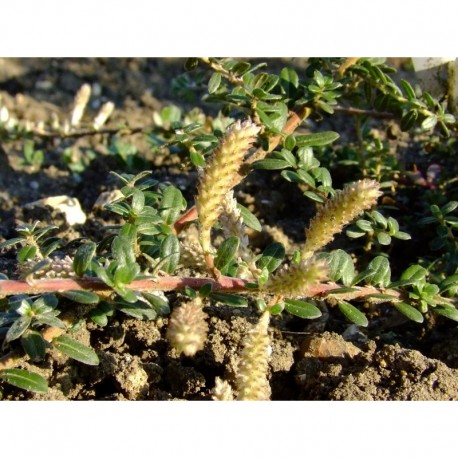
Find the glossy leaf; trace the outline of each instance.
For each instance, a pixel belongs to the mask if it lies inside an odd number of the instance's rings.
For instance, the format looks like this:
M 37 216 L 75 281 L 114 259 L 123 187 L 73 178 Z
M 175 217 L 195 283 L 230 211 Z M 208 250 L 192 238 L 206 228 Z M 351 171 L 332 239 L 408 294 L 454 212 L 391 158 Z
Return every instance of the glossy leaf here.
M 183 197 L 181 191 L 177 188 L 173 186 L 169 186 L 164 189 L 163 194 L 161 205 L 162 215 L 166 223 L 170 225 L 174 223 L 179 216 L 185 205 Z
M 21 343 L 24 350 L 32 361 L 36 362 L 44 359 L 46 350 L 46 343 L 40 333 L 36 331 L 28 330 L 21 338 Z
M 215 292 L 213 292 L 208 296 L 212 299 L 230 306 L 242 307 L 246 307 L 248 304 L 247 300 L 243 297 L 237 295 L 225 293 Z
M 40 393 L 46 393 L 48 390 L 48 384 L 46 380 L 39 374 L 22 369 L 6 369 L 1 371 L 0 372 L 0 378 L 6 382 L 10 384 L 19 388 L 24 389 L 28 391 Z
M 406 303 L 402 302 L 398 302 L 393 304 L 396 309 L 401 313 L 411 320 L 418 323 L 422 323 L 424 320 L 424 318 L 422 314 L 419 310 L 412 306 Z
M 436 313 L 454 321 L 458 321 L 458 310 L 454 308 L 444 307 L 442 307 L 438 306 L 432 309 Z
M 358 309 L 348 302 L 342 301 L 338 305 L 341 312 L 346 316 L 348 320 L 359 326 L 366 327 L 368 326 L 368 321 L 364 313 L 363 313 Z
M 239 237 L 233 236 L 224 241 L 218 249 L 215 258 L 215 266 L 219 271 L 223 271 L 233 260 L 237 253 L 240 243 Z
M 260 222 L 256 216 L 248 209 L 242 205 L 241 204 L 237 204 L 237 208 L 239 209 L 244 224 L 248 227 L 259 232 L 263 231 L 262 230 L 262 227 Z
M 329 278 L 336 282 L 342 279 L 342 283 L 346 286 L 350 286 L 353 279 L 355 275 L 355 271 L 353 262 L 352 258 L 349 254 L 342 250 L 338 249 L 330 253 L 328 260 L 329 265 L 330 269 L 329 274 Z
M 257 262 L 257 266 L 261 269 L 267 269 L 268 272 L 272 272 L 276 270 L 281 264 L 285 256 L 285 250 L 284 246 L 280 243 L 273 243 L 266 248 L 263 253 L 261 258 Z
M 87 346 L 76 340 L 64 335 L 62 335 L 52 340 L 53 346 L 63 353 L 71 358 L 88 365 L 94 365 L 94 366 L 99 364 L 99 359 L 96 353 L 92 348 Z
M 13 324 L 10 327 L 5 337 L 5 343 L 7 343 L 17 339 L 26 331 L 32 322 L 32 318 L 28 315 L 24 315 L 15 320 Z
M 100 299 L 98 295 L 94 292 L 86 290 L 72 290 L 68 291 L 63 291 L 59 294 L 72 301 L 83 304 L 97 304 Z
M 180 244 L 178 239 L 175 235 L 171 234 L 165 237 L 161 244 L 160 251 L 160 258 L 165 261 L 161 265 L 161 270 L 162 270 L 168 273 L 173 273 L 177 267 L 180 257 Z
M 285 300 L 285 310 L 289 313 L 298 317 L 306 319 L 315 319 L 321 316 L 322 312 L 313 304 L 304 301 L 296 300 Z
M 35 246 L 23 246 L 19 251 L 17 255 L 17 258 L 20 263 L 23 263 L 29 259 L 33 259 L 35 256 L 37 252 L 37 247 Z
M 221 83 L 221 74 L 216 72 L 214 73 L 213 73 L 209 81 L 208 86 L 208 90 L 209 94 L 211 94 L 215 93 L 218 89 Z
M 299 147 L 316 147 L 328 145 L 338 139 L 341 136 L 337 133 L 332 131 L 324 131 L 326 132 L 314 133 L 315 134 L 297 135 L 296 138 L 296 145 Z
M 390 265 L 388 259 L 382 256 L 378 256 L 369 263 L 368 269 L 374 272 L 366 278 L 368 283 L 374 285 L 386 286 L 390 283 L 391 271 Z
M 97 245 L 93 242 L 89 242 L 84 244 L 79 247 L 75 255 L 73 262 L 73 268 L 76 274 L 80 277 L 82 277 L 87 269 L 89 268 L 94 255 L 95 255 Z

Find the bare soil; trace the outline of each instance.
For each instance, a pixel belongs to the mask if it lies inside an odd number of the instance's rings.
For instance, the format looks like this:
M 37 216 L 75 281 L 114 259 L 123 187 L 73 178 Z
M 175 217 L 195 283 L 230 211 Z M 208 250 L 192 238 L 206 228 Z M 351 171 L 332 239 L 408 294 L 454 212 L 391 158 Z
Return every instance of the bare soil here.
M 312 322 L 289 316 L 274 317 L 271 323 L 272 347 L 269 374 L 273 400 L 458 400 L 458 330 L 455 324 L 444 319 L 430 319 L 421 325 L 406 321 L 394 311 L 375 311 L 369 327 L 363 330 L 349 324 L 331 310 L 318 320 Z M 232 381 L 241 349 L 241 341 L 257 315 L 252 307 L 240 309 L 222 306 L 210 306 L 205 309 L 209 316 L 209 337 L 204 349 L 192 358 L 177 355 L 166 342 L 167 317 L 153 321 L 141 321 L 117 315 L 103 328 L 89 322 L 72 335 L 96 350 L 102 363 L 96 367 L 85 366 L 51 350 L 44 362 L 32 367 L 48 379 L 51 388 L 46 395 L 32 394 L 4 384 L 1 388 L 3 400 L 180 400 L 210 400 L 216 376 Z M 116 103 L 116 111 L 109 125 L 114 127 L 121 123 L 134 127 L 152 125 L 152 112 L 171 102 L 188 109 L 199 103 L 174 98 L 169 90 L 172 78 L 184 72 L 182 59 L 0 59 L 0 94 L 4 103 L 16 117 L 33 121 L 47 120 L 52 112 L 64 117 L 78 89 L 86 82 L 97 86 L 98 94 L 91 101 L 88 116 L 94 115 L 101 104 L 108 99 Z M 0 241 L 14 237 L 16 224 L 38 220 L 61 227 L 58 234 L 70 240 L 80 237 L 98 238 L 103 226 L 111 223 L 110 217 L 92 208 L 101 192 L 116 189 L 117 183 L 108 171 L 122 171 L 118 162 L 106 152 L 107 138 L 99 135 L 79 138 L 66 145 L 57 140 L 44 142 L 45 162 L 40 168 L 21 165 L 21 143 L 4 143 L 0 145 Z M 288 242 L 291 250 L 303 237 L 303 228 L 312 211 L 299 190 L 273 175 L 254 173 L 238 191 L 238 199 L 257 213 L 269 229 L 267 235 L 253 240 L 253 245 L 262 246 L 274 239 Z M 129 136 L 155 178 L 179 185 L 189 202 L 193 197 L 196 174 L 183 169 L 175 158 L 153 157 L 143 134 Z M 26 209 L 25 204 L 50 196 L 63 194 L 78 198 L 88 218 L 86 225 L 69 227 L 61 213 L 47 209 Z M 62 162 L 63 149 L 74 145 L 82 151 L 89 147 L 98 154 L 79 179 Z M 0 254 L 0 271 L 14 277 L 15 267 L 14 252 Z M 181 294 L 172 294 L 171 306 L 180 304 Z M 30 367 L 25 361 L 21 367 Z

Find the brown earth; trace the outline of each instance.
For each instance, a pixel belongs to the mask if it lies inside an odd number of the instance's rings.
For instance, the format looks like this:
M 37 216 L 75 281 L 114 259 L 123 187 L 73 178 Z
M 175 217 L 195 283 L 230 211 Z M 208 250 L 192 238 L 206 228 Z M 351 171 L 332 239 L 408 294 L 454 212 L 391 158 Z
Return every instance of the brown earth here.
M 289 316 L 276 317 L 271 321 L 272 353 L 269 365 L 269 377 L 273 400 L 458 400 L 458 330 L 452 322 L 440 319 L 419 325 L 403 320 L 395 311 L 387 309 L 376 313 L 368 329 L 359 329 L 330 312 L 312 323 Z M 2 399 L 12 399 L 209 400 L 216 376 L 232 381 L 238 362 L 242 339 L 257 315 L 253 308 L 238 309 L 222 306 L 209 306 L 205 310 L 209 315 L 209 337 L 204 349 L 192 358 L 177 355 L 166 342 L 167 317 L 148 322 L 117 316 L 103 329 L 92 323 L 84 324 L 71 336 L 93 346 L 102 362 L 98 367 L 90 367 L 71 360 L 54 350 L 47 355 L 46 361 L 32 367 L 48 379 L 51 390 L 45 395 L 31 394 L 5 384 L 1 385 Z M 0 94 L 4 103 L 17 118 L 38 121 L 47 120 L 52 112 L 64 118 L 77 90 L 86 82 L 97 86 L 98 93 L 91 102 L 89 115 L 93 115 L 105 100 L 115 101 L 116 111 L 109 125 L 127 124 L 132 127 L 152 125 L 152 111 L 173 102 L 188 110 L 198 102 L 184 102 L 170 94 L 171 79 L 183 72 L 183 61 L 178 59 L 0 59 Z M 38 220 L 61 227 L 59 234 L 69 240 L 80 237 L 97 238 L 103 226 L 112 222 L 108 216 L 94 210 L 93 206 L 100 193 L 117 188 L 117 183 L 108 171 L 121 169 L 115 158 L 107 154 L 107 137 L 96 135 L 62 143 L 51 141 L 45 143 L 45 164 L 39 168 L 20 165 L 22 146 L 19 142 L 2 143 L 0 152 L 0 241 L 14 236 L 17 223 Z M 252 241 L 261 247 L 269 240 L 282 238 L 293 245 L 303 238 L 303 228 L 311 210 L 303 200 L 300 191 L 275 177 L 254 173 L 238 191 L 239 202 L 253 208 L 270 228 L 268 236 Z M 197 175 L 183 170 L 176 158 L 153 157 L 143 134 L 128 136 L 156 178 L 179 185 L 188 201 L 192 199 Z M 44 209 L 25 209 L 24 204 L 60 193 L 77 197 L 89 219 L 84 226 L 68 227 L 62 214 Z M 70 147 L 80 151 L 90 148 L 96 151 L 96 157 L 80 178 L 72 174 L 62 161 L 63 149 Z M 14 252 L 0 254 L 0 271 L 14 276 L 15 267 Z M 174 293 L 171 298 L 171 306 L 179 303 L 183 296 Z M 25 361 L 21 367 L 31 367 Z

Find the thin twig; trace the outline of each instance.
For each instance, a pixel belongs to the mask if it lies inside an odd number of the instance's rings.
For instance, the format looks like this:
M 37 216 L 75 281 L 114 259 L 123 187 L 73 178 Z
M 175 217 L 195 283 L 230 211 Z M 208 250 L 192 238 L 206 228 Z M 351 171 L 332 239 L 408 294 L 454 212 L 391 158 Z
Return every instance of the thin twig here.
M 336 106 L 333 107 L 334 111 L 350 115 L 363 115 L 375 118 L 393 119 L 395 116 L 394 114 L 387 112 L 379 112 L 375 110 L 366 110 L 352 107 Z

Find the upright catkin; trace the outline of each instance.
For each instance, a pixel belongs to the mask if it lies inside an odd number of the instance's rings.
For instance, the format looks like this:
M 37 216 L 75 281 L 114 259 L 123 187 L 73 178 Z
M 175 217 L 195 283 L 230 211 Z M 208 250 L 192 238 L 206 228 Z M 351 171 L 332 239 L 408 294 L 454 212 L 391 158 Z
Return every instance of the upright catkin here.
M 200 228 L 200 243 L 205 254 L 214 252 L 211 242 L 211 229 L 218 219 L 222 212 L 222 202 L 228 192 L 233 188 L 237 181 L 237 174 L 243 162 L 245 154 L 255 141 L 260 128 L 249 120 L 242 122 L 238 121 L 229 127 L 209 161 L 204 170 L 197 188 L 196 206 Z
M 315 252 L 332 241 L 335 235 L 341 232 L 344 226 L 352 221 L 355 217 L 375 204 L 378 197 L 382 194 L 379 183 L 373 180 L 365 179 L 350 184 L 346 186 L 327 202 L 318 212 L 311 221 L 308 228 L 305 230 L 306 240 L 302 250 L 302 259 L 307 259 L 313 256 Z
M 266 310 L 261 316 L 258 322 L 249 332 L 244 341 L 244 347 L 242 351 L 236 379 L 236 384 L 238 392 L 237 400 L 269 400 L 271 392 L 267 377 L 270 339 L 268 333 L 268 327 L 270 319 L 270 313 Z

